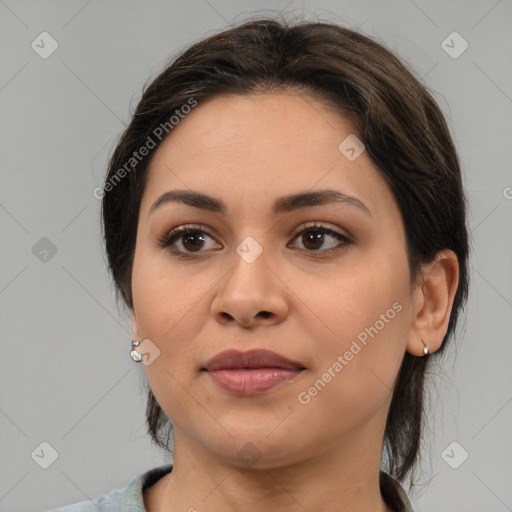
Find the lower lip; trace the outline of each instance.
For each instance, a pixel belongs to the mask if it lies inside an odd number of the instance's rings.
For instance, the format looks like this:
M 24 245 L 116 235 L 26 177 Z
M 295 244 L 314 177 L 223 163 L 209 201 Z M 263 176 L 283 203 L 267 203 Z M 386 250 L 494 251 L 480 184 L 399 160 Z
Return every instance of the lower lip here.
M 256 369 L 245 369 L 219 370 L 207 372 L 215 384 L 222 389 L 231 393 L 239 395 L 253 395 L 262 393 L 284 382 L 289 382 L 303 370 L 295 370 L 276 368 L 258 368 Z

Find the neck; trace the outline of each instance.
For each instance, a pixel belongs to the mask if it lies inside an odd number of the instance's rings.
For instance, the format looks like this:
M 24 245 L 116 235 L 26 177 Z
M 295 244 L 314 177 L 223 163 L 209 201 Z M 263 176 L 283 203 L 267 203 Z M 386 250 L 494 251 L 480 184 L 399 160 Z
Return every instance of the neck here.
M 322 454 L 289 465 L 264 468 L 245 468 L 206 453 L 184 437 L 181 432 L 175 430 L 175 454 L 173 471 L 148 490 L 145 500 L 147 512 L 188 510 L 186 511 L 218 511 L 233 512 L 242 509 L 251 512 L 259 512 L 266 509 L 278 512 L 296 512 L 300 510 L 330 512 L 356 511 L 361 512 L 393 512 L 382 499 L 379 484 L 379 472 L 382 444 L 376 441 L 373 445 L 355 442 L 339 443 L 336 447 L 328 446 Z

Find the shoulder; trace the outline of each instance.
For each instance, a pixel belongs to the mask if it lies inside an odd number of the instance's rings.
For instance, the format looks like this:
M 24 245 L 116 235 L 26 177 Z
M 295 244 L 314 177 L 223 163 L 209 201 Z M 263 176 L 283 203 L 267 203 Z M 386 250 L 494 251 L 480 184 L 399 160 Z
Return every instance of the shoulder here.
M 164 465 L 152 469 L 132 479 L 124 488 L 111 491 L 107 494 L 88 501 L 83 501 L 48 511 L 51 512 L 147 512 L 144 506 L 143 491 L 152 485 L 161 478 L 172 471 L 172 465 Z

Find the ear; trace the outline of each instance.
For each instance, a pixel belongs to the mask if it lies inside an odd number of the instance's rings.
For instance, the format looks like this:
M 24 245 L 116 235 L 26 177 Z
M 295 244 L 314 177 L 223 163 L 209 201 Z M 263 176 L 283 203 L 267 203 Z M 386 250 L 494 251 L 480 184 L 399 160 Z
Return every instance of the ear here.
M 133 309 L 130 309 L 130 318 L 132 329 L 132 340 L 142 341 L 141 340 L 140 336 L 139 338 L 139 333 L 138 324 L 135 313 Z
M 425 345 L 429 347 L 429 353 L 433 353 L 439 349 L 446 334 L 459 279 L 459 266 L 456 254 L 451 250 L 446 249 L 437 253 L 435 259 L 422 267 L 413 296 L 413 306 L 414 310 L 413 323 L 407 345 L 407 350 L 411 355 L 422 356 Z

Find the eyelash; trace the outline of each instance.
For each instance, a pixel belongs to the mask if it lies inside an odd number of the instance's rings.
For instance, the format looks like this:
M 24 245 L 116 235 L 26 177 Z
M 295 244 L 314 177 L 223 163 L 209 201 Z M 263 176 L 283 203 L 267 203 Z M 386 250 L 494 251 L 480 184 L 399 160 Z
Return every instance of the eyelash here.
M 302 226 L 296 230 L 292 234 L 294 240 L 300 235 L 306 232 L 322 232 L 320 233 L 331 235 L 339 240 L 340 244 L 332 248 L 324 250 L 314 250 L 300 249 L 300 250 L 314 255 L 318 254 L 327 255 L 341 251 L 348 245 L 353 243 L 349 237 L 315 222 L 311 222 Z M 175 229 L 170 232 L 165 234 L 158 239 L 158 246 L 163 249 L 168 248 L 172 254 L 178 257 L 189 258 L 207 251 L 187 252 L 179 251 L 174 248 L 169 249 L 174 243 L 178 239 L 188 234 L 198 233 L 205 234 L 209 237 L 213 238 L 205 231 L 201 225 L 185 225 Z

